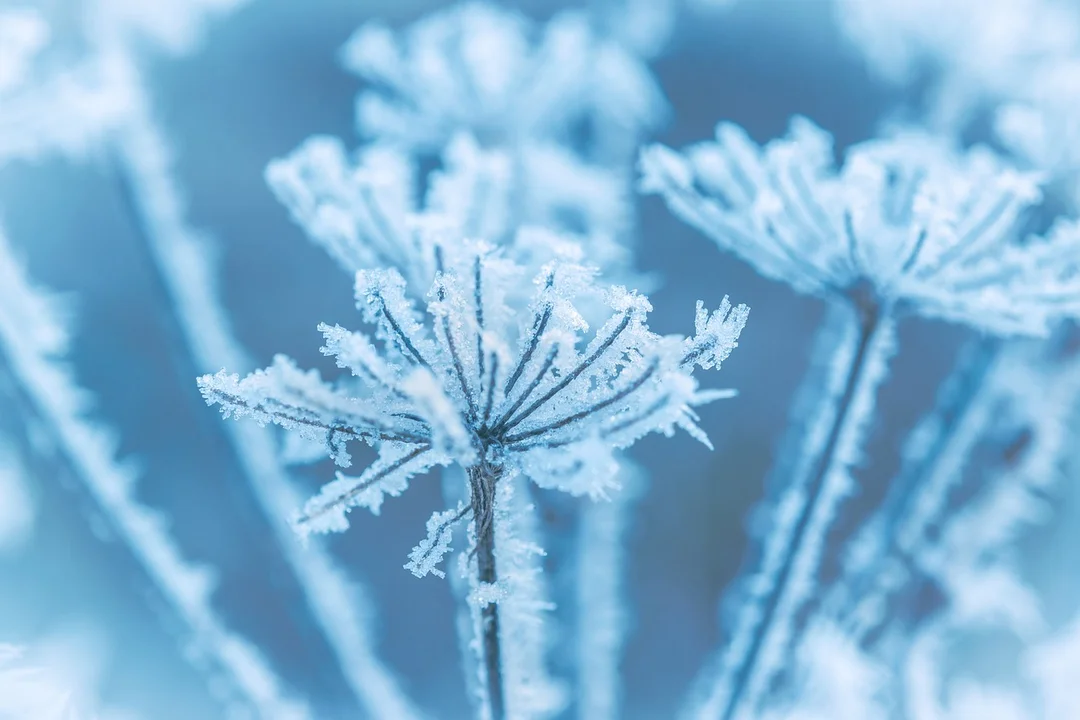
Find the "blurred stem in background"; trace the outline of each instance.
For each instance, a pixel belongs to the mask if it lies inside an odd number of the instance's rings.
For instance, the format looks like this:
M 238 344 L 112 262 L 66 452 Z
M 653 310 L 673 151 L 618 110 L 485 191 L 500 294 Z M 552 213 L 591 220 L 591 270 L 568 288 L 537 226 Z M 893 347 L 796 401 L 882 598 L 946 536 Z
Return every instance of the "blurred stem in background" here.
M 829 321 L 820 333 L 831 342 L 827 384 L 808 422 L 796 423 L 805 429 L 799 463 L 785 480 L 764 545 L 758 573 L 751 577 L 727 649 L 698 680 L 697 704 L 688 711 L 691 717 L 732 719 L 751 716 L 777 672 L 781 671 L 798 616 L 813 591 L 827 535 L 841 501 L 854 488 L 849 469 L 860 460 L 867 430 L 874 413 L 876 393 L 888 370 L 887 365 L 895 349 L 895 323 L 892 306 L 867 299 L 829 310 Z
M 173 176 L 167 141 L 152 119 L 149 101 L 140 90 L 131 90 L 135 99 L 129 118 L 115 138 L 116 167 L 132 222 L 146 243 L 172 304 L 194 366 L 203 372 L 225 367 L 251 367 L 253 363 L 233 336 L 226 313 L 216 294 L 217 285 L 207 239 L 186 224 L 181 194 Z M 342 570 L 319 539 L 311 539 L 304 548 L 287 520 L 303 500 L 280 460 L 277 444 L 270 430 L 249 424 L 229 424 L 226 430 L 237 459 L 287 561 L 305 595 L 310 610 L 336 656 L 341 671 L 361 706 L 374 716 L 385 713 L 404 719 L 421 717 L 421 713 L 402 690 L 392 672 L 378 659 L 370 619 L 375 613 L 361 585 Z M 138 81 L 132 68 L 132 85 Z
M 994 393 L 986 389 L 1001 372 L 997 361 L 1003 343 L 994 337 L 980 337 L 965 348 L 956 368 L 939 391 L 934 409 L 911 433 L 903 449 L 900 472 L 890 484 L 885 499 L 852 542 L 841 578 L 823 604 L 825 611 L 839 618 L 862 644 L 873 642 L 874 636 L 890 618 L 886 612 L 890 599 L 911 580 L 913 541 L 925 536 L 928 526 L 940 521 L 949 489 L 960 482 L 967 461 L 990 421 L 995 402 Z
M 226 678 L 226 702 L 235 706 L 245 705 L 262 716 L 293 719 L 310 717 L 310 709 L 290 696 L 260 650 L 233 631 L 212 606 L 214 582 L 211 568 L 188 561 L 158 513 L 142 504 L 132 493 L 138 482 L 133 467 L 114 461 L 115 441 L 109 432 L 85 418 L 86 393 L 75 384 L 65 364 L 68 350 L 69 331 L 54 300 L 31 284 L 10 253 L 5 237 L 0 233 L 0 379 L 9 372 L 15 381 L 1 384 L 14 390 L 13 405 L 20 407 L 24 423 L 36 423 L 47 435 L 60 464 L 71 469 L 113 530 L 144 569 L 156 589 L 188 629 L 196 658 L 211 661 L 210 677 L 218 672 Z

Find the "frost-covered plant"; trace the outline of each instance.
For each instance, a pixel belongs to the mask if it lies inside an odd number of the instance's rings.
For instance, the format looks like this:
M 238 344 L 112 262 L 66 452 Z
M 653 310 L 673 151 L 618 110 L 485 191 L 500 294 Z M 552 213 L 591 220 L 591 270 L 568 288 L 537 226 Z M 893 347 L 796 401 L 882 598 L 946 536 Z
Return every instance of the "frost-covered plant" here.
M 387 145 L 368 146 L 350 155 L 336 137 L 312 136 L 286 157 L 272 161 L 266 169 L 267 182 L 311 240 L 329 253 L 347 273 L 375 267 L 398 267 L 415 291 L 423 293 L 431 283 L 434 257 L 419 235 L 424 225 L 437 225 L 440 231 L 489 241 L 528 255 L 533 262 L 556 247 L 565 250 L 568 242 L 545 233 L 543 242 L 513 243 L 518 228 L 528 224 L 575 234 L 571 245 L 580 245 L 590 262 L 604 268 L 609 275 L 626 275 L 630 260 L 627 245 L 617 242 L 629 228 L 632 213 L 621 173 L 582 163 L 556 145 L 528 145 L 519 149 L 517 163 L 506 151 L 480 148 L 470 135 L 457 135 L 442 153 L 442 167 L 428 176 L 423 201 L 417 197 L 417 164 L 405 154 Z
M 643 190 L 662 194 L 675 214 L 750 264 L 763 275 L 787 283 L 801 292 L 849 301 L 867 309 L 892 308 L 956 322 L 999 335 L 1046 335 L 1055 320 L 1080 306 L 1077 296 L 1080 250 L 1075 229 L 1025 241 L 1020 235 L 1023 213 L 1040 200 L 1039 175 L 1016 171 L 982 148 L 959 154 L 939 137 L 912 133 L 852 146 L 841 169 L 836 170 L 831 136 L 804 118 L 793 119 L 789 136 L 759 147 L 736 125 L 720 123 L 716 141 L 697 144 L 680 154 L 656 145 L 642 154 Z
M 896 488 L 853 543 L 841 577 L 822 608 L 829 621 L 838 623 L 873 661 L 890 668 L 913 664 L 926 687 L 921 704 L 933 707 L 942 703 L 950 674 L 941 657 L 955 652 L 967 637 L 990 631 L 1008 636 L 1029 649 L 1046 641 L 1052 625 L 1029 583 L 1019 557 L 1018 542 L 1032 528 L 1046 523 L 1052 514 L 1048 499 L 1061 493 L 1067 472 L 1080 387 L 1080 373 L 1067 343 L 1012 344 L 999 353 L 981 377 L 979 393 L 951 432 L 940 430 L 940 459 L 917 486 Z M 903 676 L 891 675 L 884 694 L 898 705 L 911 693 Z M 937 596 L 934 607 L 919 606 L 915 598 Z M 1022 717 L 1054 717 L 1030 707 Z M 994 457 L 975 464 L 971 458 L 989 454 Z M 931 438 L 923 427 L 917 433 Z
M 664 99 L 648 68 L 621 43 L 597 34 L 585 13 L 569 11 L 557 15 L 541 29 L 520 14 L 490 4 L 473 2 L 454 6 L 427 16 L 399 35 L 378 21 L 359 27 L 340 54 L 345 67 L 376 87 L 362 92 L 357 99 L 357 126 L 362 136 L 392 141 L 420 151 L 439 152 L 460 130 L 470 131 L 484 146 L 515 147 L 526 141 L 549 140 L 573 146 L 573 135 L 590 124 L 604 130 L 595 139 L 599 144 L 611 141 L 616 134 L 637 137 L 664 118 Z
M 488 708 L 494 718 L 506 713 L 500 658 L 498 604 L 507 598 L 499 568 L 511 559 L 495 550 L 501 508 L 500 489 L 519 474 L 540 486 L 598 497 L 614 489 L 615 452 L 647 434 L 683 428 L 707 444 L 696 424 L 692 407 L 730 395 L 728 391 L 699 391 L 692 369 L 718 367 L 736 345 L 749 310 L 725 301 L 711 314 L 699 304 L 694 337 L 659 336 L 647 328 L 648 299 L 618 286 L 604 292 L 611 315 L 587 343 L 583 341 L 587 325 L 574 304 L 600 291 L 591 269 L 570 261 L 551 261 L 539 271 L 528 308 L 514 307 L 514 287 L 524 279 L 525 268 L 485 245 L 458 240 L 448 244 L 432 238 L 436 275 L 427 299 L 428 319 L 421 318 L 398 269 L 362 270 L 356 274 L 356 300 L 375 336 L 323 325 L 324 352 L 352 374 L 333 385 L 279 357 L 273 366 L 243 379 L 223 372 L 199 380 L 206 401 L 220 404 L 225 414 L 272 423 L 325 441 L 331 455 L 342 468 L 352 464 L 346 445 L 355 440 L 377 447 L 379 458 L 357 477 L 341 474 L 306 504 L 296 523 L 301 532 L 345 530 L 348 510 L 359 505 L 377 513 L 386 497 L 404 492 L 410 478 L 438 465 L 458 465 L 466 470 L 468 501 L 432 516 L 427 537 L 411 553 L 406 568 L 418 576 L 443 573 L 437 567 L 449 550 L 451 527 L 470 519 L 473 547 L 466 558 L 472 583 L 471 602 L 481 612 L 480 633 Z
M 371 82 L 356 105 L 359 131 L 376 142 L 351 154 L 335 139 L 317 135 L 267 168 L 266 178 L 295 221 L 349 273 L 380 267 L 394 267 L 405 277 L 411 295 L 423 298 L 436 275 L 435 254 L 424 236 L 434 230 L 449 238 L 484 238 L 516 263 L 535 269 L 548 261 L 582 261 L 600 268 L 607 279 L 640 288 L 645 282 L 630 270 L 634 221 L 631 198 L 633 152 L 639 137 L 665 114 L 664 100 L 645 65 L 634 54 L 649 45 L 655 51 L 662 27 L 641 27 L 638 18 L 650 4 L 615 2 L 559 15 L 543 29 L 515 12 L 480 4 L 463 5 L 432 15 L 396 36 L 379 23 L 368 23 L 355 34 L 341 54 L 344 64 Z M 622 495 L 611 509 L 592 502 L 581 505 L 581 544 L 602 548 L 617 542 L 622 522 L 608 516 L 626 511 Z M 620 613 L 619 608 L 600 608 L 599 603 L 619 604 L 618 581 L 587 583 L 601 595 L 590 597 L 588 612 L 598 611 L 597 626 Z M 620 628 L 610 622 L 613 634 L 589 645 L 595 634 L 579 635 L 582 652 L 612 653 L 603 660 L 617 664 Z M 578 553 L 588 551 L 568 539 L 552 544 L 548 565 L 570 572 Z M 546 586 L 563 580 L 536 576 L 529 590 L 509 584 L 510 601 L 545 602 Z M 578 309 L 589 322 L 602 321 L 611 313 L 598 292 L 579 298 Z M 590 692 L 612 714 L 615 706 L 602 698 L 617 695 L 614 672 Z M 509 304 L 522 309 L 528 306 L 528 282 L 510 289 Z M 387 121 L 379 107 L 405 109 L 409 125 Z M 290 446 L 309 459 L 318 454 L 290 434 Z M 552 640 L 509 644 L 506 653 L 518 652 L 518 646 L 542 648 Z M 432 173 L 416 157 L 434 154 L 441 162 Z M 530 632 L 546 635 L 562 618 L 553 617 Z M 443 487 L 457 487 L 455 473 L 446 473 Z M 502 606 L 504 632 L 513 608 Z M 468 104 L 451 95 L 456 91 L 468 92 Z M 578 598 L 572 596 L 558 599 L 568 609 Z M 518 542 L 529 542 L 528 533 L 521 533 L 518 520 Z M 542 493 L 537 502 L 560 502 Z
M 802 451 L 794 468 L 784 468 L 783 495 L 777 500 L 775 522 L 765 542 L 759 575 L 749 582 L 730 650 L 703 676 L 696 714 L 731 718 L 758 703 L 780 665 L 794 629 L 794 618 L 810 597 L 825 536 L 843 496 L 851 492 L 850 467 L 859 460 L 876 395 L 894 349 L 897 314 L 910 313 L 962 323 L 995 335 L 1045 335 L 1056 320 L 1080 310 L 1080 245 L 1075 227 L 1062 225 L 1043 238 L 1021 238 L 1023 213 L 1040 198 L 1036 176 L 1016 172 L 983 149 L 960 154 L 938 139 L 914 133 L 864 143 L 849 149 L 843 168 L 836 169 L 831 138 L 807 120 L 795 118 L 789 137 L 758 147 L 737 126 L 721 123 L 715 142 L 701 143 L 680 154 L 656 145 L 642 153 L 643 190 L 661 193 L 675 214 L 751 264 L 759 273 L 830 301 L 848 318 L 827 331 L 834 335 L 823 398 L 805 430 Z
M 860 0 L 843 0 L 834 6 L 842 30 L 866 57 L 872 70 L 891 82 L 914 85 L 929 75 L 931 93 L 928 108 L 932 121 L 952 130 L 969 122 L 980 103 L 1005 99 L 1024 90 L 1046 66 L 1075 55 L 1080 42 L 1080 13 L 1070 0 L 953 0 L 945 4 L 931 0 L 880 0 L 871 3 Z
M 915 699 L 920 717 L 977 717 L 962 706 L 970 694 L 996 696 L 999 702 L 988 706 L 1005 718 L 1049 720 L 1077 713 L 1075 661 L 1079 647 L 1075 615 L 1061 623 L 1051 601 L 1045 606 L 1036 595 L 1018 543 L 1034 528 L 1047 524 L 1070 491 L 1068 482 L 1076 473 L 1076 425 L 1080 380 L 1074 346 L 1069 342 L 1049 346 L 1014 348 L 1003 354 L 990 383 L 994 420 L 988 424 L 992 438 L 1004 435 L 1011 439 L 989 470 L 976 474 L 977 491 L 971 500 L 955 489 L 940 499 L 927 491 L 912 513 L 903 549 L 912 560 L 911 569 L 923 575 L 911 582 L 908 593 L 917 593 L 930 584 L 943 595 L 943 605 L 906 632 L 910 660 L 903 676 L 909 687 L 895 689 Z M 1005 635 L 1009 643 L 995 649 L 1016 671 L 1010 682 L 989 684 L 986 679 L 966 677 L 948 662 L 963 652 L 964 642 L 981 635 Z M 895 649 L 870 646 L 886 664 L 896 655 Z

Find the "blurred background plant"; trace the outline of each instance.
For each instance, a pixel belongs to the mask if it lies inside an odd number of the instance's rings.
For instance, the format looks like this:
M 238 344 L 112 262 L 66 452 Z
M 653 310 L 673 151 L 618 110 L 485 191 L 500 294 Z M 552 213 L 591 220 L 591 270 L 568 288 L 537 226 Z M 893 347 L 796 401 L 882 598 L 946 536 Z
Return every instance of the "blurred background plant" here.
M 455 599 L 460 585 L 416 578 L 401 567 L 434 507 L 456 507 L 461 477 L 421 483 L 342 534 L 299 543 L 289 521 L 333 471 L 323 449 L 251 423 L 224 423 L 205 407 L 193 380 L 202 373 L 253 371 L 283 351 L 303 366 L 334 370 L 313 341 L 318 323 L 356 327 L 352 275 L 359 269 L 396 266 L 419 298 L 429 289 L 433 258 L 404 251 L 415 214 L 438 217 L 438 228 L 500 244 L 527 268 L 561 256 L 601 267 L 604 280 L 649 290 L 652 331 L 685 334 L 695 301 L 714 309 L 726 293 L 754 308 L 739 349 L 706 386 L 738 388 L 739 397 L 699 409 L 712 454 L 688 436 L 642 439 L 617 471 L 623 489 L 598 502 L 534 490 L 531 531 L 546 553 L 533 600 L 551 600 L 538 631 L 517 635 L 552 695 L 512 712 L 528 716 L 791 718 L 1056 718 L 1080 715 L 1074 695 L 1080 586 L 1067 550 L 1077 542 L 1077 377 L 1075 307 L 1076 138 L 1080 10 L 1063 0 L 973 2 L 612 0 L 450 6 L 432 2 L 229 0 L 1 0 L 0 32 L 0 640 L 31 649 L 0 651 L 1 697 L 73 699 L 40 712 L 82 712 L 104 717 L 468 717 L 487 713 Z M 711 137 L 718 121 L 731 123 L 718 139 L 732 167 L 751 168 L 753 193 L 730 194 L 743 180 L 706 151 L 683 189 L 718 200 L 716 207 L 636 195 L 638 148 L 655 140 L 677 150 Z M 800 512 L 802 478 L 820 478 L 832 500 Z M 889 330 L 878 344 L 858 343 L 868 307 Z M 0 716 L 43 717 L 38 710 L 0 703 Z M 519 226 L 543 226 L 572 241 L 533 232 L 517 242 Z M 582 313 L 600 328 L 600 301 Z

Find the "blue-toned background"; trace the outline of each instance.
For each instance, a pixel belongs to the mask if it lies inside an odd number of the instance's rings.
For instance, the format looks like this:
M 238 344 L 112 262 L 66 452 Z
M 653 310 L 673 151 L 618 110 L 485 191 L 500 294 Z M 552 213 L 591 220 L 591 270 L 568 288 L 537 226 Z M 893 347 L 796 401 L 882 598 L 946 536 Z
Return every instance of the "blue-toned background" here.
M 93 418 L 118 432 L 118 454 L 140 468 L 139 499 L 164 513 L 187 558 L 212 563 L 221 573 L 214 601 L 232 628 L 262 647 L 281 676 L 327 718 L 355 717 L 359 710 L 250 492 L 216 411 L 206 407 L 195 386 L 196 369 L 111 157 L 92 153 L 85 161 L 51 158 L 0 166 L 0 220 L 33 279 L 62 294 L 77 323 L 72 358 L 76 380 L 95 395 Z M 305 366 L 327 368 L 315 327 L 320 322 L 357 326 L 350 281 L 293 223 L 263 182 L 263 167 L 314 133 L 332 133 L 354 146 L 353 101 L 360 83 L 337 65 L 336 52 L 357 25 L 375 16 L 402 25 L 438 5 L 417 0 L 256 0 L 211 24 L 202 48 L 181 60 L 149 54 L 147 76 L 159 123 L 170 138 L 192 225 L 206 231 L 219 251 L 220 286 L 236 335 L 262 367 L 281 351 Z M 696 299 L 714 307 L 725 293 L 753 308 L 739 348 L 709 382 L 739 389 L 738 398 L 703 408 L 702 425 L 717 446 L 712 453 L 686 436 L 648 438 L 632 452 L 648 471 L 648 489 L 635 510 L 629 548 L 633 622 L 625 662 L 626 718 L 668 718 L 719 638 L 718 599 L 739 568 L 747 548 L 746 523 L 783 434 L 824 305 L 760 277 L 672 217 L 659 199 L 641 197 L 637 267 L 659 277 L 652 326 L 660 332 L 688 332 Z M 51 635 L 77 635 L 93 646 L 103 704 L 156 720 L 217 718 L 224 714 L 177 642 L 184 635 L 125 546 L 112 540 L 76 479 L 45 452 L 28 468 L 36 521 L 29 540 L 0 552 L 0 640 L 30 643 Z M 917 107 L 917 92 L 892 89 L 869 74 L 860 55 L 842 38 L 826 0 L 757 0 L 682 17 L 669 48 L 653 65 L 675 114 L 658 139 L 674 147 L 708 137 L 717 119 L 734 120 L 760 142 L 784 133 L 791 114 L 805 114 L 834 133 L 840 147 L 867 138 L 903 107 Z M 336 556 L 370 588 L 384 658 L 419 704 L 435 718 L 468 717 L 449 583 L 432 578 L 418 580 L 400 567 L 443 497 L 436 477 L 415 479 L 408 493 L 387 503 L 379 517 L 356 514 L 350 531 L 330 540 Z M 883 395 L 865 466 L 856 472 L 865 489 L 850 505 L 845 519 L 872 506 L 897 467 L 899 442 L 917 418 L 931 407 L 935 390 L 969 334 L 954 327 L 914 320 L 901 325 L 902 349 Z M 1027 567 L 1065 611 L 1075 590 L 1067 558 L 1033 550 Z M 0 436 L 27 447 L 41 434 L 28 419 L 0 404 Z M 325 463 L 299 471 L 313 490 L 333 472 Z M 544 19 L 562 5 L 535 1 L 516 4 L 533 16 Z M 1076 535 L 1063 520 L 1057 531 L 1057 548 Z M 836 528 L 839 537 L 853 527 L 847 519 Z M 1070 497 L 1058 498 L 1068 517 Z

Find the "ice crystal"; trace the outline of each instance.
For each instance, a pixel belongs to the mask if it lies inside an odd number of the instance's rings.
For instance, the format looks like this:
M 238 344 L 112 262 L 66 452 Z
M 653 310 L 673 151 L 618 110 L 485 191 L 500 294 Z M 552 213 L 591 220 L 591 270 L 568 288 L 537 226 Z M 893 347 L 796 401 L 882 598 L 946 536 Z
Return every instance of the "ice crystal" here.
M 690 338 L 658 336 L 647 327 L 648 300 L 640 294 L 615 286 L 605 292 L 611 315 L 588 342 L 582 342 L 587 326 L 574 302 L 598 292 L 591 269 L 561 260 L 546 264 L 537 275 L 524 324 L 517 328 L 508 290 L 522 279 L 524 269 L 485 245 L 459 242 L 450 248 L 434 244 L 437 272 L 427 300 L 428 320 L 422 319 L 397 269 L 358 271 L 355 294 L 366 321 L 375 327 L 374 336 L 323 325 L 324 351 L 354 376 L 334 385 L 323 381 L 315 372 L 302 372 L 285 358 L 245 379 L 222 372 L 198 381 L 207 402 L 220 404 L 225 413 L 270 422 L 326 442 L 331 455 L 342 468 L 350 465 L 347 443 L 356 439 L 377 446 L 380 458 L 357 477 L 341 474 L 306 505 L 297 523 L 302 532 L 346 529 L 346 511 L 360 505 L 377 512 L 385 496 L 403 492 L 410 477 L 438 465 L 453 464 L 495 472 L 520 470 L 538 484 L 580 494 L 600 494 L 609 486 L 616 467 L 611 454 L 650 432 L 670 433 L 678 426 L 703 439 L 691 408 L 729 393 L 698 390 L 692 366 L 718 366 L 736 344 L 748 311 L 745 306 L 732 307 L 726 300 L 711 317 L 699 312 L 700 335 Z M 476 523 L 490 522 L 489 488 L 478 488 L 468 511 Z M 428 548 L 442 552 L 444 514 L 429 529 Z M 411 558 L 413 571 L 432 570 L 422 557 Z
M 375 21 L 358 28 L 341 52 L 345 67 L 377 87 L 362 92 L 357 101 L 357 124 L 363 136 L 390 140 L 418 150 L 439 151 L 458 131 L 469 130 L 486 146 L 515 146 L 523 141 L 544 138 L 567 140 L 581 123 L 598 123 L 635 132 L 654 126 L 664 115 L 664 99 L 646 66 L 620 43 L 596 34 L 586 14 L 571 11 L 558 14 L 541 30 L 518 13 L 483 3 L 466 3 L 429 15 L 399 34 Z
M 714 142 L 699 143 L 680 154 L 659 145 L 642 154 L 643 190 L 662 193 L 673 212 L 767 276 L 814 295 L 849 298 L 861 306 L 900 306 L 926 316 L 962 322 L 995 334 L 1045 334 L 1056 318 L 1080 310 L 1080 246 L 1075 228 L 1065 228 L 1041 238 L 1021 238 L 1023 213 L 1040 199 L 1039 177 L 1011 169 L 985 149 L 959 153 L 937 138 L 912 133 L 861 143 L 849 149 L 843 168 L 835 168 L 831 136 L 804 118 L 794 119 L 788 136 L 758 147 L 739 127 L 721 122 Z
M 860 461 L 876 400 L 895 348 L 895 319 L 900 310 L 963 323 L 993 334 L 1045 335 L 1056 321 L 1080 310 L 1080 244 L 1075 226 L 1060 223 L 1042 238 L 1020 238 L 1025 211 L 1040 198 L 1038 177 L 1013 170 L 982 148 L 960 154 L 942 140 L 916 133 L 903 133 L 851 147 L 842 168 L 836 169 L 831 137 L 804 118 L 794 119 L 789 137 L 757 147 L 739 127 L 721 123 L 715 142 L 699 144 L 680 154 L 663 147 L 648 148 L 642 156 L 643 190 L 662 193 L 673 212 L 768 277 L 788 283 L 799 291 L 827 298 L 843 311 L 843 325 L 829 350 L 831 371 L 794 462 L 781 465 L 769 534 L 762 538 L 760 569 L 746 581 L 730 644 L 702 673 L 689 711 L 693 716 L 735 718 L 760 709 L 796 638 L 797 618 L 812 601 L 828 532 L 845 497 L 857 487 L 849 471 Z

